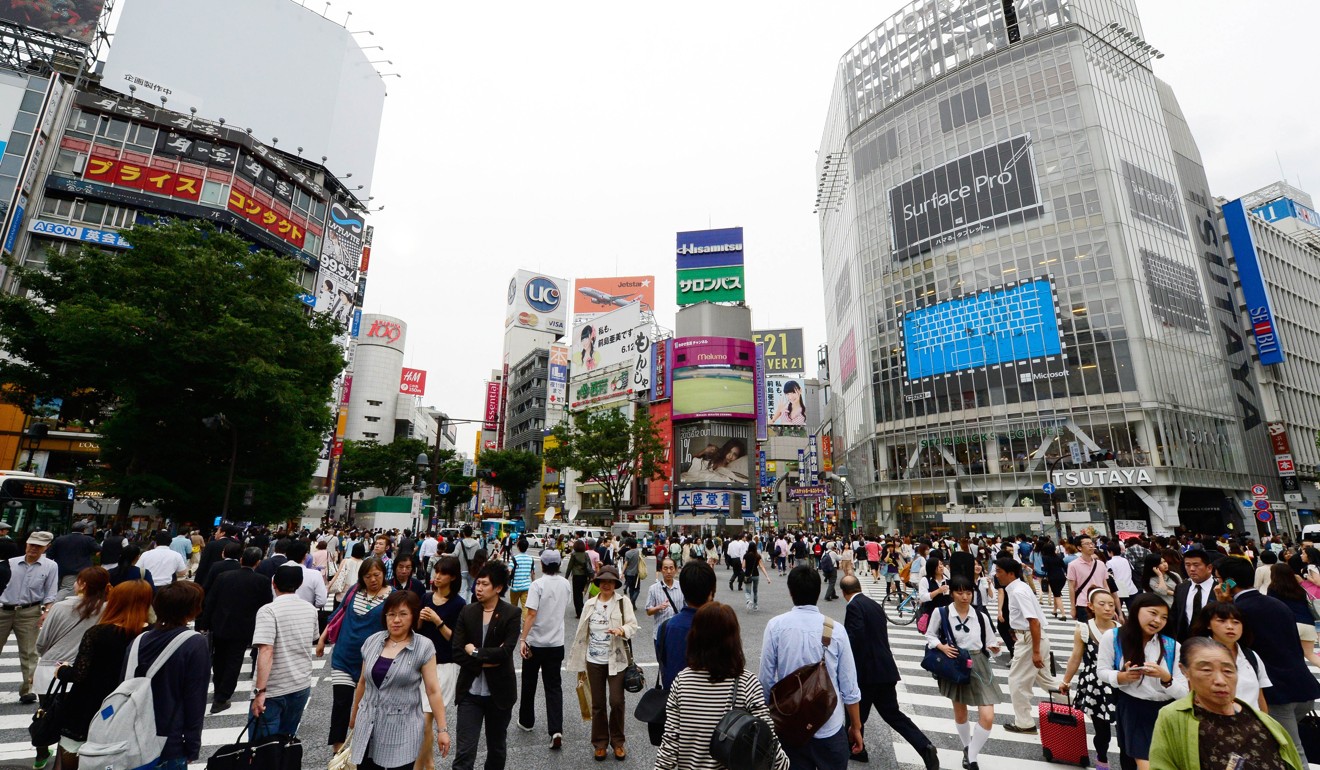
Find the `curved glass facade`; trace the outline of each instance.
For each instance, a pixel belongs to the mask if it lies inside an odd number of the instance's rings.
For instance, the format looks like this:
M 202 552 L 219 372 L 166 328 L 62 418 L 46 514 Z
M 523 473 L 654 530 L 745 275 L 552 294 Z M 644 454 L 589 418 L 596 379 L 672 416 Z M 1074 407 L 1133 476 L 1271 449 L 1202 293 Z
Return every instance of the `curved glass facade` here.
M 862 497 L 863 521 L 906 531 L 971 526 L 1017 532 L 1042 520 L 1043 484 L 1054 481 L 1066 526 L 1104 530 L 1115 519 L 1146 519 L 1154 531 L 1240 522 L 1234 498 L 1249 485 L 1243 430 L 1222 341 L 1213 333 L 1201 244 L 1189 216 L 1165 115 L 1132 0 L 1016 2 L 1016 18 L 1005 19 L 1003 0 L 932 0 L 912 4 L 877 28 L 842 58 L 820 152 L 820 219 L 836 437 L 843 434 L 848 472 Z

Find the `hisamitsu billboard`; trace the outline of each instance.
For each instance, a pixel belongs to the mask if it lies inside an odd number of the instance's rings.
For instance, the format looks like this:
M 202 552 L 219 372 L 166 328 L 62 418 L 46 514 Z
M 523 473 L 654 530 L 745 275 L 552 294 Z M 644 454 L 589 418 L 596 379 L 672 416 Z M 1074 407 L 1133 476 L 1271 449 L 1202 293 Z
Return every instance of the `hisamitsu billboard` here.
M 951 242 L 1038 217 L 1043 213 L 1036 177 L 1030 136 L 1023 135 L 971 153 L 907 180 L 889 191 L 891 242 L 894 259 L 904 260 Z

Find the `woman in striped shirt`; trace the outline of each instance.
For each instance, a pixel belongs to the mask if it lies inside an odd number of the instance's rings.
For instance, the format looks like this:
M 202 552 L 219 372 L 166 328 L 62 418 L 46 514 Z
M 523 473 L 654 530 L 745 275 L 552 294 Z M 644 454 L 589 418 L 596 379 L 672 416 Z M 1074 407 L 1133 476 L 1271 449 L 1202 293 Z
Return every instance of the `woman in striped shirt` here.
M 668 696 L 664 736 L 656 757 L 655 770 L 721 770 L 725 767 L 710 756 L 710 739 L 721 718 L 732 708 L 743 708 L 766 723 L 772 725 L 763 689 L 755 673 L 747 670 L 737 615 L 729 605 L 709 601 L 696 612 L 687 640 L 687 665 L 674 680 Z M 776 742 L 775 770 L 788 770 L 789 758 Z

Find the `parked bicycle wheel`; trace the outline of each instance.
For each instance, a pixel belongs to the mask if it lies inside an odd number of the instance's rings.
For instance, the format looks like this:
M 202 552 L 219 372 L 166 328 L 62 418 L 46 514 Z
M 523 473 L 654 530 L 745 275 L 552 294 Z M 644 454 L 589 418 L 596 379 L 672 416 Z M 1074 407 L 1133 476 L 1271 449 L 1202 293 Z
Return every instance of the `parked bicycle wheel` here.
M 904 597 L 893 606 L 881 606 L 889 622 L 898 625 L 911 625 L 916 619 L 918 609 L 920 605 L 915 599 L 915 595 L 909 594 Z

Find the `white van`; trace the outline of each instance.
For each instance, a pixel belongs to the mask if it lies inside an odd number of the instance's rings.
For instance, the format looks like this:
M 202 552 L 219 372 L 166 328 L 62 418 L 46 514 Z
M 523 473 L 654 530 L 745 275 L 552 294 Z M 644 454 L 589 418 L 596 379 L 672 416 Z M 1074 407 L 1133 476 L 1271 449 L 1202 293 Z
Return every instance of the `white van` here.
M 1320 542 L 1320 524 L 1311 524 L 1303 527 L 1302 532 L 1302 539 L 1311 541 L 1312 543 L 1316 543 Z

